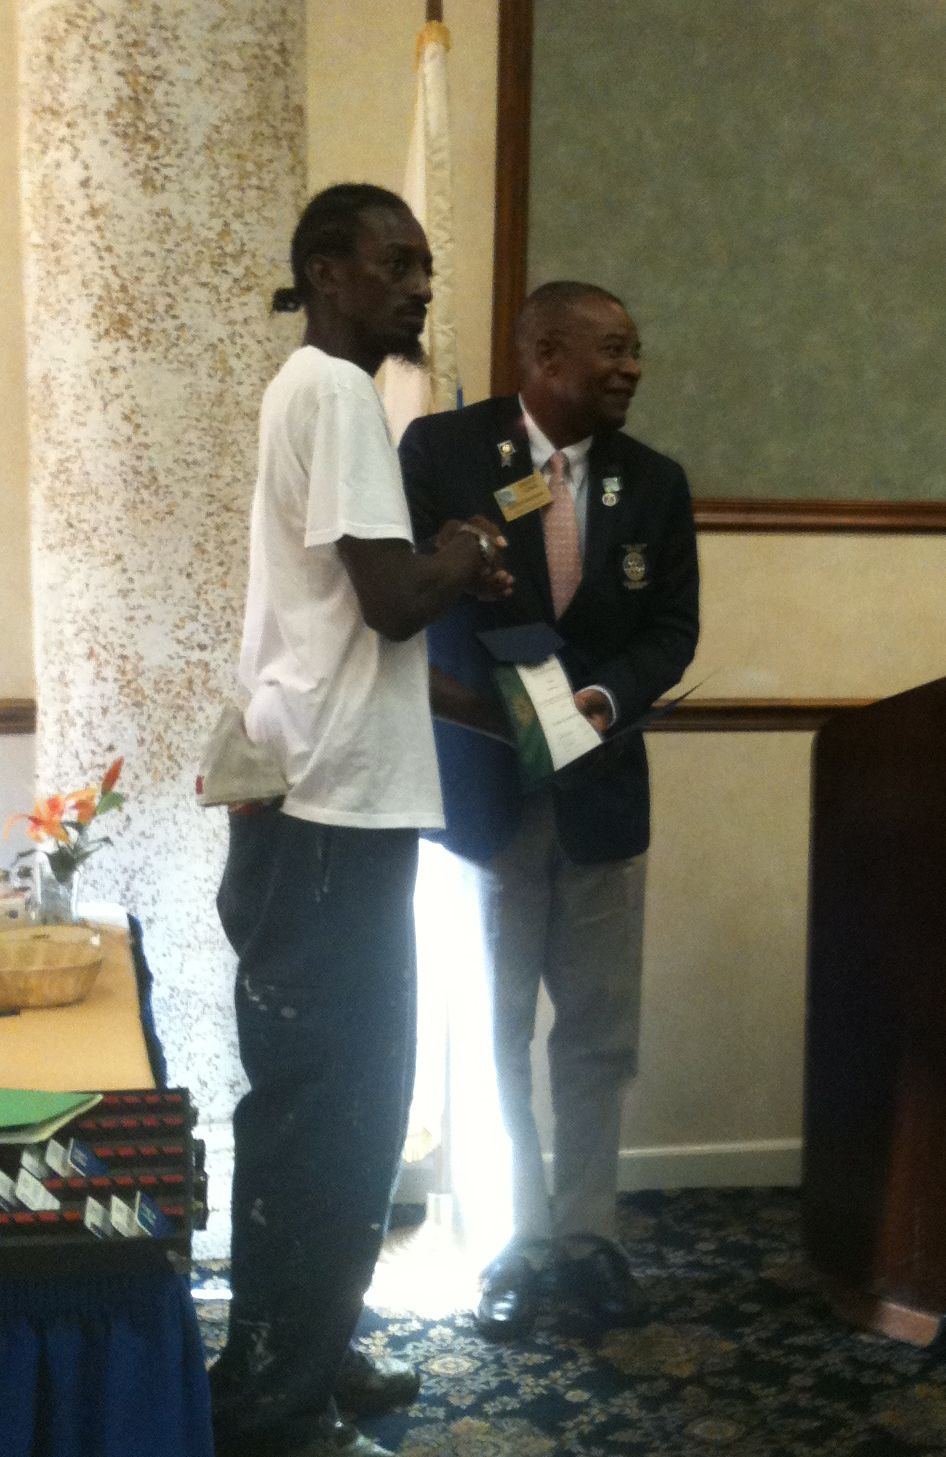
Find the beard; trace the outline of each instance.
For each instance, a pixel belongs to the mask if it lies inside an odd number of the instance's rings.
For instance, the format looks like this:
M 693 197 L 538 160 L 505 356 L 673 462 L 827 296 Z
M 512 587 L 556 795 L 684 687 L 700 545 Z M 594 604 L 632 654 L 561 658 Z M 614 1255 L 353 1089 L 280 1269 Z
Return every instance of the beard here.
M 423 369 L 429 364 L 429 358 L 420 336 L 412 341 L 401 339 L 391 348 L 388 356 L 398 362 L 413 367 Z

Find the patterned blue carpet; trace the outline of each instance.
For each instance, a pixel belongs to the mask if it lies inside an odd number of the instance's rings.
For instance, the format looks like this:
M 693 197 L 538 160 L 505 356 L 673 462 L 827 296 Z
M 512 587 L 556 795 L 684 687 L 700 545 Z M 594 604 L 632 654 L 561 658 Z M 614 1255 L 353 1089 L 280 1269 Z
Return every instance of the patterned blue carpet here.
M 830 1311 L 801 1255 L 799 1195 L 793 1190 L 697 1190 L 626 1196 L 622 1204 L 622 1234 L 651 1303 L 651 1318 L 641 1328 L 594 1337 L 551 1317 L 539 1324 L 528 1344 L 509 1348 L 488 1345 L 477 1336 L 468 1311 L 435 1321 L 404 1313 L 365 1312 L 362 1345 L 404 1356 L 419 1367 L 423 1380 L 421 1398 L 412 1408 L 361 1425 L 402 1457 L 719 1457 L 929 1457 L 946 1452 L 946 1359 L 942 1341 L 924 1351 L 844 1327 Z M 220 1347 L 227 1306 L 200 1302 L 199 1311 L 209 1354 Z M 197 1271 L 204 1280 L 225 1279 L 225 1266 Z

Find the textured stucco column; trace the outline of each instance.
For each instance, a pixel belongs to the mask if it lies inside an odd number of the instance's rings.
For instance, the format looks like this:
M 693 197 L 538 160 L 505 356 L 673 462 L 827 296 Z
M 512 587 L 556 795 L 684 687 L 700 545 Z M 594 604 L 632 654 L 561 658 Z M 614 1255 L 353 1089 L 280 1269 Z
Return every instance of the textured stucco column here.
M 156 1011 L 175 1080 L 191 1086 L 206 1120 L 226 1119 L 240 1083 L 231 1016 L 231 959 L 216 924 L 213 902 L 225 837 L 225 813 L 196 809 L 192 790 L 199 745 L 232 685 L 245 580 L 247 514 L 255 469 L 256 424 L 261 390 L 295 340 L 299 323 L 271 320 L 266 308 L 272 287 L 287 280 L 287 243 L 304 194 L 304 33 L 302 0 L 20 0 L 22 151 L 38 701 L 38 778 L 43 791 L 68 789 L 97 774 L 118 753 L 126 755 L 127 816 L 88 873 L 89 893 L 121 901 L 144 921 L 146 951 L 157 981 Z

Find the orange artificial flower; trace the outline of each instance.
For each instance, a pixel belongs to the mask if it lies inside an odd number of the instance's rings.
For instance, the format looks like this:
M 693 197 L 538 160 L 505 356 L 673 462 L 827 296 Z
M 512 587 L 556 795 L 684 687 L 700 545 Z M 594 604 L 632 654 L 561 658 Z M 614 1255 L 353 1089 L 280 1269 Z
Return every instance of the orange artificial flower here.
M 90 825 L 100 814 L 121 808 L 125 800 L 124 795 L 113 790 L 123 768 L 123 759 L 119 756 L 108 768 L 100 784 L 90 785 L 64 795 L 52 795 L 36 802 L 30 814 L 14 814 L 8 818 L 3 833 L 6 838 L 14 824 L 25 821 L 27 834 L 48 858 L 51 869 L 57 880 L 74 871 L 110 841 L 108 837 L 92 839 L 89 832 Z
M 66 798 L 72 812 L 72 817 L 81 825 L 89 824 L 96 814 L 99 794 L 98 789 L 93 786 L 86 789 L 70 793 Z
M 119 778 L 123 765 L 124 761 L 123 757 L 119 757 L 111 764 L 103 778 L 101 788 L 103 794 L 111 791 Z
M 27 824 L 27 832 L 34 841 L 41 842 L 45 839 L 52 838 L 62 843 L 69 843 L 69 835 L 61 823 L 63 815 L 67 807 L 67 800 L 62 796 L 55 795 L 36 803 L 31 814 L 17 814 L 10 816 L 5 825 L 4 836 L 8 834 L 10 827 L 19 820 L 25 820 Z

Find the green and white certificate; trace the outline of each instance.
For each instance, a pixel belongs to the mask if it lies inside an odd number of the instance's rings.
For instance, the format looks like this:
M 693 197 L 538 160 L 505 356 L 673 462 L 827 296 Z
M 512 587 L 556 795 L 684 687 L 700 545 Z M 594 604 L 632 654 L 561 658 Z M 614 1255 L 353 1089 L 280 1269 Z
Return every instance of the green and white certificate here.
M 497 686 L 505 704 L 514 735 L 523 783 L 527 787 L 535 787 L 555 772 L 596 748 L 602 741 L 601 737 L 575 705 L 573 689 L 559 659 L 553 654 L 536 665 L 500 664 L 494 670 Z

